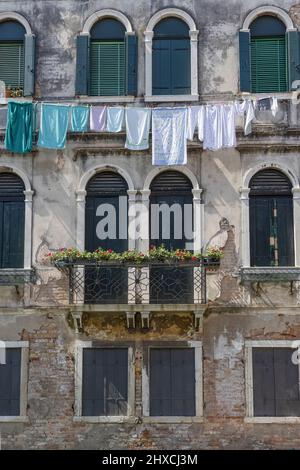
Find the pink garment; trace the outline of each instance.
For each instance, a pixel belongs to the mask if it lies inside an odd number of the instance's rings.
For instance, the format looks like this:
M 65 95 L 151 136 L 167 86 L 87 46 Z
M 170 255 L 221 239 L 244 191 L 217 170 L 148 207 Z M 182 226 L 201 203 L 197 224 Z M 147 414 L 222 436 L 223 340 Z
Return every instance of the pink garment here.
M 92 106 L 90 112 L 90 130 L 99 132 L 107 130 L 106 129 L 106 121 L 107 107 L 105 106 Z

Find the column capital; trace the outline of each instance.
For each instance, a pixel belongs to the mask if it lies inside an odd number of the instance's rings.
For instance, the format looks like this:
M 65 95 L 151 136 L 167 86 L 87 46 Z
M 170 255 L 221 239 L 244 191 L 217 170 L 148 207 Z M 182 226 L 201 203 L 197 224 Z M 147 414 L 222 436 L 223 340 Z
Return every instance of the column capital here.
M 153 38 L 154 34 L 154 32 L 152 31 L 145 31 L 144 34 L 145 37 L 144 42 L 151 42 Z
M 241 195 L 241 200 L 248 200 L 249 198 L 250 188 L 240 188 L 240 191 L 239 191 Z
M 295 200 L 296 199 L 300 199 L 300 187 L 294 187 L 296 188 L 292 188 L 293 199 Z
M 199 30 L 191 30 L 193 31 L 189 31 L 190 40 L 193 41 L 197 41 L 198 39 Z
M 137 191 L 135 190 L 127 190 L 128 200 L 131 202 L 135 202 L 136 198 Z
M 142 197 L 142 201 L 145 202 L 149 201 L 150 196 L 151 192 L 151 190 L 149 189 L 145 190 L 140 190 L 141 195 Z
M 203 189 L 192 189 L 193 199 L 196 203 L 196 201 L 200 201 L 200 202 L 202 201 L 202 197 Z
M 87 196 L 87 191 L 85 190 L 77 190 L 76 193 L 77 198 L 76 199 L 77 202 L 85 202 L 86 194 Z
M 33 194 L 34 196 L 34 191 L 32 190 L 26 190 L 23 192 L 25 196 L 25 202 L 32 202 Z

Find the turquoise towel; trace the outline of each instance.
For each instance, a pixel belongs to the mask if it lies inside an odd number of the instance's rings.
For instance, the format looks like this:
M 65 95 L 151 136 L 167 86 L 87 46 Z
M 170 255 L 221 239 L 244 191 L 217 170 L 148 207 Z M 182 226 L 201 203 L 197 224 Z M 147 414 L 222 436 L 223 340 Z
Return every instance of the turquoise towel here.
M 4 144 L 6 149 L 12 152 L 19 153 L 24 153 L 32 151 L 33 122 L 33 107 L 32 103 L 24 102 L 18 102 L 10 101 L 8 105 L 7 124 Z
M 87 131 L 89 115 L 89 107 L 85 106 L 74 106 L 73 108 L 72 106 L 71 117 L 71 128 L 72 132 L 85 132 Z
M 69 106 L 62 105 L 42 104 L 41 109 L 40 132 L 39 130 L 38 146 L 40 147 L 54 149 L 63 149 L 65 146 L 67 132 L 68 126 L 69 110 Z

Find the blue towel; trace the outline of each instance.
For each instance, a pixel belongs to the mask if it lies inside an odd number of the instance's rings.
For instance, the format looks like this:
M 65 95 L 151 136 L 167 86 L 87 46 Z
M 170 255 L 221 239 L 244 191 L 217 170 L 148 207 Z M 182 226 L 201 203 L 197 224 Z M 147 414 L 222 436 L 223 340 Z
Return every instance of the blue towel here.
M 15 102 L 11 101 L 8 104 L 7 124 L 5 138 L 5 148 L 13 152 L 22 153 L 30 152 L 32 149 L 33 123 L 33 107 L 32 103 Z
M 40 132 L 39 130 L 38 146 L 40 147 L 54 149 L 63 149 L 65 146 L 67 132 L 68 126 L 69 110 L 69 106 L 48 104 L 42 104 L 41 109 Z
M 85 132 L 87 131 L 89 115 L 89 107 L 85 106 L 79 106 L 81 105 L 72 107 L 71 114 L 71 128 L 72 132 Z

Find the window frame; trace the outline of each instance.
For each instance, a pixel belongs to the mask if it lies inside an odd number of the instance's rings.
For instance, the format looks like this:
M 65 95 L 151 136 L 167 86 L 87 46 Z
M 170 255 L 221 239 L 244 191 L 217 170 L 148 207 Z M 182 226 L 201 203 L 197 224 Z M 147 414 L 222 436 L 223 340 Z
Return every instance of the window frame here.
M 194 101 L 198 101 L 199 97 L 198 90 L 198 36 L 199 32 L 196 28 L 195 23 L 191 16 L 184 11 L 178 8 L 167 8 L 160 10 L 153 15 L 148 23 L 144 33 L 145 53 L 145 85 L 144 102 L 171 102 Z M 152 78 L 152 56 L 154 32 L 154 26 L 162 20 L 169 17 L 173 17 L 178 18 L 185 22 L 189 26 L 190 46 L 191 80 L 191 90 L 190 94 L 184 95 L 153 95 Z
M 294 343 L 300 341 L 295 339 L 296 340 L 249 340 L 245 341 L 245 384 L 246 406 L 246 415 L 244 419 L 244 423 L 255 423 L 268 424 L 273 423 L 292 424 L 290 423 L 300 424 L 300 416 L 278 417 L 259 417 L 254 415 L 253 383 L 253 357 L 252 348 L 289 348 L 297 350 L 300 346 L 293 347 Z M 300 388 L 300 360 L 298 365 L 299 371 L 299 390 Z
M 117 342 L 95 341 L 81 341 L 77 340 L 75 346 L 75 401 L 73 421 L 76 422 L 99 423 L 114 423 L 135 422 L 136 418 L 134 415 L 135 411 L 135 370 L 134 347 L 132 342 Z M 127 415 L 121 416 L 86 416 L 82 415 L 82 409 L 83 367 L 83 351 L 85 348 L 106 349 L 118 349 L 120 348 L 128 350 L 128 394 Z
M 6 341 L 0 340 L 0 348 L 4 345 L 5 348 L 17 348 L 21 349 L 20 379 L 20 415 L 16 416 L 0 416 L 0 423 L 26 423 L 30 421 L 27 415 L 28 393 L 28 388 L 29 358 L 29 341 Z
M 203 422 L 203 360 L 202 341 L 165 341 L 161 342 L 153 341 L 148 341 L 143 343 L 142 372 L 142 420 L 146 423 L 184 423 Z M 195 406 L 196 412 L 195 416 L 150 416 L 150 349 L 161 349 L 163 348 L 183 349 L 190 348 L 194 348 L 195 352 Z

